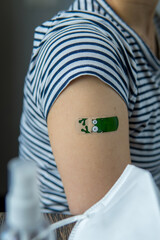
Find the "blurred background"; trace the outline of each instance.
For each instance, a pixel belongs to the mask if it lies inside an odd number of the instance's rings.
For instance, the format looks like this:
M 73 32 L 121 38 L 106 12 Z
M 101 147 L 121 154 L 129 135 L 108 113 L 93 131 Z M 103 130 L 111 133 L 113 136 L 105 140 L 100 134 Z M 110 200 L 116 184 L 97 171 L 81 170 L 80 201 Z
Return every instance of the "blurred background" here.
M 1 2 L 0 14 L 1 24 L 0 51 L 1 60 L 0 64 L 1 80 L 0 108 L 1 112 L 0 123 L 0 148 L 1 152 L 0 167 L 0 213 L 4 208 L 4 198 L 7 191 L 7 164 L 10 159 L 18 155 L 18 147 L 19 125 L 21 115 L 22 107 L 23 93 L 24 79 L 27 72 L 32 50 L 33 36 L 35 27 L 54 16 L 57 12 L 68 8 L 72 0 L 10 0 Z

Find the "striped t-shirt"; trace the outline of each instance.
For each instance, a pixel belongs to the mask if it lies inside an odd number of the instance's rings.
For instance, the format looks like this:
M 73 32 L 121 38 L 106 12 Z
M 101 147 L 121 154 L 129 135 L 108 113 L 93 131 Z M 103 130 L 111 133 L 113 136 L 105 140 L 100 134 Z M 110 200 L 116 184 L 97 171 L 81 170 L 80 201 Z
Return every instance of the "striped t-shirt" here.
M 55 17 L 36 28 L 34 38 L 33 51 L 29 68 L 25 81 L 23 111 L 21 119 L 19 143 L 19 153 L 21 157 L 30 161 L 35 161 L 39 168 L 39 180 L 42 212 L 56 212 L 69 213 L 68 205 L 63 186 L 56 164 L 49 140 L 47 125 L 47 116 L 51 107 L 59 95 L 67 86 L 71 81 L 82 75 L 90 75 L 95 76 L 114 89 L 123 99 L 128 109 L 129 117 L 129 130 L 131 159 L 133 164 L 139 167 L 149 170 L 152 174 L 156 182 L 160 186 L 160 61 L 143 41 L 113 10 L 104 0 L 75 0 L 68 10 L 58 13 Z M 160 19 L 157 14 L 155 17 L 155 23 L 159 40 L 160 40 Z

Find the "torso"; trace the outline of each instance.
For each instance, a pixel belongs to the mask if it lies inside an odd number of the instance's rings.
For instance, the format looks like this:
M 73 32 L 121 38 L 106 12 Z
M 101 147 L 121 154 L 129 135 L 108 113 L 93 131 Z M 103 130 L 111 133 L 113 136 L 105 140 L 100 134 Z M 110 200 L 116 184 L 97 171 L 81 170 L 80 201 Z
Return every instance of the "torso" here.
M 65 82 L 61 77 L 65 68 L 70 72 L 74 66 L 74 62 L 68 69 L 62 60 L 61 66 L 58 66 L 58 70 L 54 70 L 53 75 L 57 71 L 57 78 L 52 80 L 43 78 L 49 69 L 48 61 L 44 59 L 49 50 L 48 59 L 53 58 L 52 65 L 59 50 L 56 44 L 56 40 L 62 33 L 62 40 L 64 40 L 65 30 L 73 26 L 77 26 L 76 31 L 80 31 L 80 26 L 85 28 L 78 36 L 74 32 L 74 37 L 82 37 L 81 40 L 85 39 L 83 34 L 88 34 L 87 44 L 87 49 L 91 48 L 89 44 L 93 35 L 98 39 L 93 44 L 99 44 L 98 48 L 102 53 L 102 58 L 105 62 L 106 41 L 111 38 L 111 51 L 113 42 L 113 48 L 117 49 L 119 56 L 118 61 L 124 64 L 127 77 L 124 82 L 116 85 L 116 81 L 112 80 L 116 89 L 122 96 L 128 105 L 130 134 L 130 147 L 132 163 L 137 166 L 149 170 L 153 175 L 160 188 L 160 62 L 158 59 L 138 35 L 121 20 L 104 0 L 94 0 L 92 5 L 90 1 L 76 0 L 70 8 L 71 12 L 63 13 L 39 26 L 36 30 L 32 58 L 29 71 L 26 78 L 24 93 L 25 95 L 23 112 L 21 122 L 21 131 L 19 140 L 20 144 L 20 157 L 35 161 L 39 167 L 39 181 L 42 201 L 41 202 L 43 211 L 47 212 L 58 211 L 69 214 L 68 206 L 63 186 L 56 164 L 49 140 L 46 117 L 53 100 L 65 87 Z M 99 63 L 95 63 L 98 70 L 105 78 L 105 68 L 100 72 Z M 61 50 L 61 55 L 65 50 L 66 42 L 64 41 Z M 79 57 L 80 45 L 77 52 L 72 61 Z M 160 36 L 160 26 L 157 25 L 158 36 Z M 82 63 L 78 62 L 78 69 L 80 69 Z M 51 48 L 49 49 L 49 42 L 52 42 Z M 89 64 L 87 59 L 83 63 Z M 159 23 L 159 18 L 155 23 Z M 69 53 L 73 49 L 69 49 Z M 129 85 L 129 93 L 127 89 Z M 89 57 L 89 52 L 86 57 Z M 41 68 L 42 64 L 45 67 Z M 59 70 L 62 69 L 62 74 Z

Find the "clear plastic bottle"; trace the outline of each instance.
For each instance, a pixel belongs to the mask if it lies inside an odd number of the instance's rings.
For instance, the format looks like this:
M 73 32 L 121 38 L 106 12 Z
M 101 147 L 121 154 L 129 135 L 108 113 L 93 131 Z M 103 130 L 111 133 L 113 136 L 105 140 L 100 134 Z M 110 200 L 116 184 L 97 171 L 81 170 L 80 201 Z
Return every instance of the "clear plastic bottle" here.
M 47 228 L 49 224 L 46 219 L 42 216 L 40 209 L 40 203 L 39 198 L 37 181 L 36 174 L 36 169 L 35 165 L 24 161 L 19 159 L 14 159 L 9 162 L 8 166 L 9 172 L 9 189 L 8 193 L 6 197 L 6 218 L 4 226 L 1 229 L 0 240 L 30 240 L 34 238 Z M 46 240 L 56 240 L 56 235 L 53 231 L 52 234 L 48 233 L 47 237 L 39 239 Z

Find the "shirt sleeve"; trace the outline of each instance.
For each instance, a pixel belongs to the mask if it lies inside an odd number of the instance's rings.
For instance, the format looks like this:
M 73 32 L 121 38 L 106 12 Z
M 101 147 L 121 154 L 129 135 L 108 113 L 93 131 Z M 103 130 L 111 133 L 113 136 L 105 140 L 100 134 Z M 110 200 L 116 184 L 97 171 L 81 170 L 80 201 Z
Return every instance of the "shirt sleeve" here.
M 38 63 L 39 87 L 38 96 L 40 107 L 42 110 L 44 117 L 46 120 L 51 107 L 62 91 L 67 87 L 70 82 L 83 75 L 91 75 L 98 78 L 111 87 L 122 97 L 122 98 L 129 109 L 129 98 L 132 99 L 135 91 L 134 84 L 131 84 L 132 73 L 132 69 L 128 60 L 128 56 L 125 56 L 125 52 L 121 45 L 118 45 L 113 38 L 105 34 L 89 23 L 76 23 L 78 24 L 73 24 L 54 30 L 49 33 L 39 51 Z

